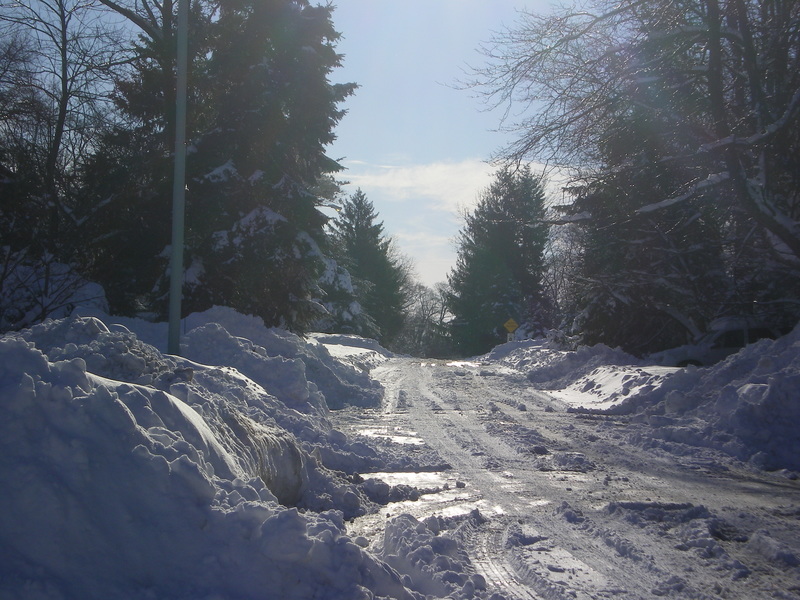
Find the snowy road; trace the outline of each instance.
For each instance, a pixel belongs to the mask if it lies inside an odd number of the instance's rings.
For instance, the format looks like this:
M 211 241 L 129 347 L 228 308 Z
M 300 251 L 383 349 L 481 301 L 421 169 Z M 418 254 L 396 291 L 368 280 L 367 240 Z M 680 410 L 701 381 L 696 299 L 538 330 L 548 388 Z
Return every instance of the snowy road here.
M 531 388 L 522 374 L 498 371 L 496 366 L 414 359 L 393 359 L 371 372 L 387 389 L 382 410 L 349 409 L 335 413 L 335 426 L 353 436 L 367 436 L 395 458 L 398 472 L 404 464 L 433 471 L 420 475 L 397 473 L 379 475 L 391 483 L 406 482 L 422 487 L 447 484 L 445 491 L 386 506 L 380 514 L 361 518 L 351 525 L 353 535 L 365 535 L 377 550 L 386 518 L 407 512 L 419 518 L 435 514 L 449 516 L 477 508 L 488 521 L 467 530 L 463 541 L 475 571 L 485 577 L 488 587 L 510 599 L 691 598 L 800 598 L 797 563 L 800 552 L 800 484 L 784 477 L 750 471 L 710 450 L 696 450 L 681 457 L 643 448 L 639 443 L 649 428 L 626 417 L 569 413 L 561 402 Z M 444 462 L 451 468 L 436 472 Z

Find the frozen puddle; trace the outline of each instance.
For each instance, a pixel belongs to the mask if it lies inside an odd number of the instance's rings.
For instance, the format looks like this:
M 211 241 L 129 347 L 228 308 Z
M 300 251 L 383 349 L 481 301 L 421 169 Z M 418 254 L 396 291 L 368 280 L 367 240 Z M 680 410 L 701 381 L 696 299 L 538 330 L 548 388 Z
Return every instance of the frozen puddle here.
M 391 486 L 407 486 L 415 488 L 422 494 L 416 499 L 405 499 L 389 503 L 382 507 L 380 512 L 387 516 L 395 516 L 401 514 L 409 514 L 420 520 L 435 515 L 450 517 L 465 515 L 476 509 L 487 515 L 502 513 L 502 508 L 491 506 L 485 502 L 481 493 L 473 487 L 462 482 L 454 472 L 438 472 L 382 472 L 361 474 L 364 479 L 379 479 Z M 429 489 L 432 493 L 423 493 Z
M 435 515 L 445 517 L 454 517 L 468 514 L 478 508 L 483 514 L 496 512 L 487 505 L 480 496 L 470 493 L 465 494 L 463 490 L 456 490 L 450 489 L 434 494 L 423 495 L 416 501 L 409 500 L 397 502 L 387 505 L 386 510 L 393 515 L 402 514 L 410 514 L 419 520 Z
M 379 427 L 377 428 L 359 429 L 358 434 L 368 437 L 385 439 L 397 444 L 408 445 L 423 445 L 424 441 L 418 437 L 415 431 L 401 429 L 394 427 Z
M 451 487 L 456 487 L 457 482 L 455 478 L 444 474 L 444 472 L 379 472 L 362 474 L 363 479 L 372 478 L 377 478 L 392 486 L 401 485 L 406 485 L 422 489 Z

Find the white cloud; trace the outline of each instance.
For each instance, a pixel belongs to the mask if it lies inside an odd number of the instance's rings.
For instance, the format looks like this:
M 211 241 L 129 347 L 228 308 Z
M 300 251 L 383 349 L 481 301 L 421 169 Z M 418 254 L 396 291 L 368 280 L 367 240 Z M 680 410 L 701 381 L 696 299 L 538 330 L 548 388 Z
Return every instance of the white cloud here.
M 415 271 L 420 281 L 426 285 L 432 287 L 438 282 L 446 280 L 447 274 L 455 263 L 456 251 L 453 241 L 457 228 L 448 223 L 437 226 L 437 219 L 426 223 L 421 221 L 398 223 L 392 236 L 401 252 L 412 259 Z
M 429 231 L 416 231 L 405 229 L 401 229 L 393 236 L 400 244 L 419 247 L 420 248 L 435 249 L 452 246 L 452 236 L 427 232 Z
M 459 161 L 442 161 L 426 164 L 372 164 L 361 161 L 342 161 L 349 169 L 340 176 L 350 182 L 346 191 L 350 194 L 360 187 L 373 204 L 387 234 L 395 239 L 399 250 L 413 260 L 417 274 L 422 282 L 430 286 L 439 281 L 443 281 L 455 262 L 456 252 L 454 241 L 462 224 L 460 212 L 474 208 L 480 194 L 491 184 L 496 168 L 478 159 L 467 159 Z
M 428 164 L 396 165 L 372 165 L 359 161 L 344 161 L 349 170 L 343 175 L 351 183 L 351 188 L 361 188 L 368 197 L 380 196 L 387 201 L 397 201 L 418 200 L 427 204 L 430 209 L 455 213 L 459 207 L 472 206 L 480 193 L 490 184 L 495 168 L 479 159 L 469 159 L 456 162 L 437 162 Z

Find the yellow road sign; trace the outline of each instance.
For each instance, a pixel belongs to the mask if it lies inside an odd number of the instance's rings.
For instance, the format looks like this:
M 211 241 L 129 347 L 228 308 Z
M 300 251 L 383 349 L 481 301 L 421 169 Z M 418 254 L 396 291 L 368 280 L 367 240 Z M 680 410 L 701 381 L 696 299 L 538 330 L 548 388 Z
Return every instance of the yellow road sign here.
M 504 323 L 504 327 L 509 333 L 513 333 L 519 326 L 517 322 L 512 318 L 511 318 L 506 322 Z

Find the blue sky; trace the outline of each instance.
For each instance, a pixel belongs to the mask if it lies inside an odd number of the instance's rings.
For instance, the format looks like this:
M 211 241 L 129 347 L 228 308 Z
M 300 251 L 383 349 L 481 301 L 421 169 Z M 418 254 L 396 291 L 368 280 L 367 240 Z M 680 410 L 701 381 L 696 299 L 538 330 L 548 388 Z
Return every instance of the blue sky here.
M 487 59 L 478 51 L 481 44 L 490 41 L 494 33 L 516 24 L 519 9 L 538 12 L 548 10 L 549 0 L 338 0 L 333 16 L 335 27 L 343 36 L 336 49 L 345 56 L 343 66 L 333 74 L 333 82 L 355 82 L 361 86 L 343 106 L 349 111 L 337 128 L 337 139 L 328 152 L 348 169 L 340 176 L 352 183 L 345 189 L 350 194 L 359 186 L 375 206 L 387 234 L 394 238 L 400 250 L 413 260 L 417 277 L 428 286 L 445 279 L 457 256 L 454 239 L 460 227 L 459 211 L 472 206 L 480 192 L 491 183 L 492 167 L 486 163 L 492 153 L 508 141 L 507 135 L 497 132 L 502 115 L 500 111 L 488 112 L 473 92 L 457 89 L 458 80 L 465 80 L 470 67 L 481 67 Z

